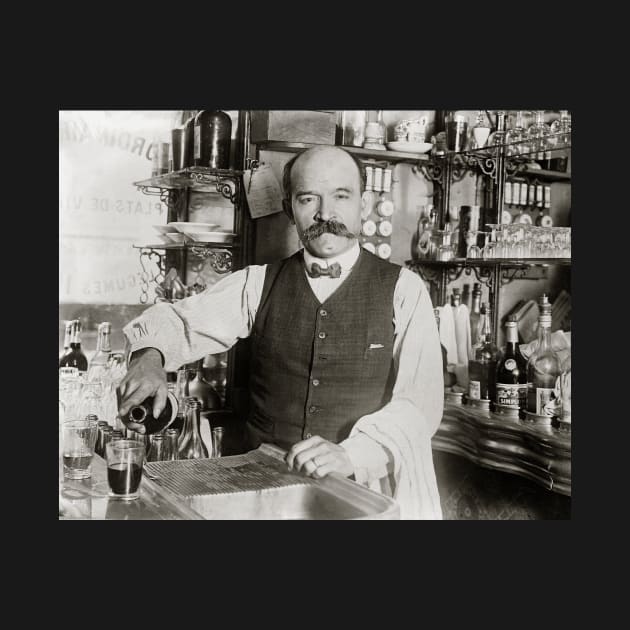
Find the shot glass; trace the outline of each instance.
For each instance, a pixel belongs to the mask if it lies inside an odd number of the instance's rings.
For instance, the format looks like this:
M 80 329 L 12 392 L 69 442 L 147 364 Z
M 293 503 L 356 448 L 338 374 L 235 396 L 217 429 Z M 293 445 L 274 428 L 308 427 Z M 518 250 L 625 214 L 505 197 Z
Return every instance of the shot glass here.
M 123 439 L 107 443 L 106 448 L 107 473 L 109 486 L 111 491 L 110 497 L 125 500 L 133 500 L 138 498 L 143 471 L 143 465 L 145 457 L 145 443 L 140 441 Z
M 62 456 L 64 477 L 72 479 L 83 479 L 91 477 L 91 467 L 97 435 L 97 422 L 92 420 L 71 420 L 63 423 L 62 432 Z

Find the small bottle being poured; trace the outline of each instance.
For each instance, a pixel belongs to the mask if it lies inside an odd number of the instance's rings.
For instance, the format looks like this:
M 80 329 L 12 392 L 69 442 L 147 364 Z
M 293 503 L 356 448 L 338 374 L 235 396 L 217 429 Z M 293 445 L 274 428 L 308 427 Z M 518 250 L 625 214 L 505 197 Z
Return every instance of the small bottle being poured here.
M 153 414 L 154 397 L 148 397 L 141 403 L 130 408 L 126 414 L 120 416 L 122 421 L 126 427 L 131 423 L 142 424 L 145 429 L 145 435 L 150 435 L 164 430 L 171 425 L 177 416 L 178 410 L 178 403 L 176 397 L 168 391 L 166 403 L 164 408 L 157 418 Z M 117 391 L 119 408 L 121 403 L 119 391 Z

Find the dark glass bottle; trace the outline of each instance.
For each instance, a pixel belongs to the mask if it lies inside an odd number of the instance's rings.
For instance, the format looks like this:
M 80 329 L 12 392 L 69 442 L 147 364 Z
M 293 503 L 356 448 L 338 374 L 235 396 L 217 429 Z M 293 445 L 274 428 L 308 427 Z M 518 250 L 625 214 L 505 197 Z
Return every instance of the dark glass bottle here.
M 178 441 L 178 459 L 190 459 L 209 458 L 208 450 L 201 437 L 199 429 L 201 405 L 199 400 L 191 397 L 186 400 L 186 406 L 184 426 Z
M 229 169 L 231 135 L 231 128 L 232 124 L 229 115 L 224 112 L 217 110 L 213 111 L 203 110 L 196 115 L 194 126 L 194 165 L 208 167 L 216 169 Z
M 457 308 L 461 303 L 461 296 L 460 289 L 458 288 L 454 288 L 452 293 L 451 300 L 451 304 L 452 308 Z
M 126 414 L 119 416 L 126 427 L 131 422 L 144 425 L 145 429 L 145 435 L 149 435 L 154 434 L 165 429 L 175 420 L 178 410 L 178 405 L 176 397 L 170 392 L 168 392 L 165 407 L 156 419 L 153 415 L 153 409 L 154 397 L 148 397 L 139 405 L 133 406 Z M 118 404 L 120 408 L 120 396 L 117 391 L 118 399 Z
M 194 165 L 194 138 L 195 116 L 191 116 L 184 125 L 183 142 L 182 146 L 183 162 L 184 167 L 189 167 Z
M 65 355 L 69 354 L 71 350 L 70 347 L 72 331 L 72 321 L 67 321 L 65 324 L 64 341 L 63 350 L 59 356 L 59 367 L 63 367 L 61 362 Z
M 496 377 L 496 396 L 495 400 L 497 404 L 518 409 L 525 409 L 527 400 L 527 364 L 518 347 L 518 321 L 514 318 L 509 318 L 505 325 L 506 337 L 506 345 L 503 355 L 497 364 Z
M 84 353 L 82 352 L 80 339 L 81 325 L 80 320 L 78 319 L 72 321 L 72 327 L 70 348 L 70 352 L 62 357 L 62 358 L 59 362 L 59 367 L 76 367 L 80 373 L 86 373 L 88 368 L 88 360 Z
M 478 283 L 474 283 L 472 298 L 472 304 L 470 313 L 471 343 L 472 347 L 475 348 L 479 341 L 480 333 L 481 303 L 481 285 Z
M 493 338 L 491 321 L 492 313 L 490 303 L 485 303 L 485 312 L 484 323 L 482 333 L 482 343 L 475 349 L 475 358 L 469 361 L 469 391 L 468 398 L 476 400 L 495 400 L 496 392 L 496 367 L 499 354 L 498 349 L 495 344 Z
M 188 383 L 188 396 L 197 398 L 201 403 L 201 411 L 215 410 L 221 408 L 221 400 L 219 395 L 214 388 L 204 379 L 203 372 L 203 359 L 197 363 L 195 378 Z

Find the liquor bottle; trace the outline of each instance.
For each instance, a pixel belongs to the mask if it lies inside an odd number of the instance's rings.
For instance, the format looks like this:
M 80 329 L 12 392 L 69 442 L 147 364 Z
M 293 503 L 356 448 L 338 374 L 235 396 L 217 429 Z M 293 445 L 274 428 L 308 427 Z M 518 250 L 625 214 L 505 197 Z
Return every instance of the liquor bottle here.
M 527 364 L 527 379 L 528 383 L 527 402 L 527 411 L 535 415 L 552 417 L 560 414 L 561 400 L 556 398 L 555 390 L 556 380 L 561 373 L 560 363 L 557 354 L 551 344 L 551 329 L 552 323 L 551 306 L 544 295 L 539 304 L 538 331 L 537 344 L 535 349 L 532 353 Z
M 472 305 L 472 294 L 470 290 L 470 283 L 464 283 L 463 287 L 461 300 L 462 304 L 466 305 L 470 314 L 470 312 Z
M 516 120 L 514 126 L 506 132 L 505 142 L 507 143 L 506 152 L 507 156 L 514 156 L 518 155 L 522 152 L 527 153 L 527 147 L 525 143 L 527 138 L 526 131 L 523 124 L 523 111 L 518 110 L 516 116 Z
M 191 459 L 208 458 L 208 450 L 202 439 L 199 431 L 201 404 L 196 398 L 190 397 L 186 399 L 186 405 L 184 425 L 178 441 L 178 459 Z
M 460 289 L 458 288 L 454 288 L 452 293 L 451 300 L 451 305 L 453 309 L 456 309 L 461 303 L 461 298 Z
M 194 126 L 194 165 L 208 167 L 215 169 L 229 169 L 231 133 L 232 124 L 229 115 L 222 111 L 217 110 L 213 111 L 203 110 L 196 115 Z
M 194 131 L 195 125 L 195 116 L 193 115 L 188 118 L 183 127 L 184 130 L 182 151 L 183 155 L 183 163 L 184 167 L 190 167 L 194 165 L 194 141 L 195 135 Z
M 512 182 L 508 180 L 505 182 L 504 189 L 504 201 L 505 205 L 512 205 L 513 201 L 512 184 Z
M 487 146 L 497 146 L 505 144 L 506 132 L 505 125 L 506 111 L 497 111 L 496 116 L 496 128 L 494 132 L 492 132 L 487 142 Z
M 64 340 L 63 350 L 59 356 L 59 367 L 63 367 L 61 362 L 65 355 L 69 354 L 71 350 L 70 346 L 72 333 L 72 321 L 66 321 L 65 325 Z
M 533 184 L 529 184 L 527 188 L 528 188 L 528 206 L 532 211 L 536 209 L 536 186 Z
M 364 203 L 366 208 L 366 212 L 372 212 L 375 204 L 376 198 L 373 187 L 374 181 L 374 167 L 366 166 L 365 169 L 366 176 L 365 189 L 362 195 L 362 199 Z
M 481 335 L 481 342 L 477 347 L 475 351 L 475 359 L 469 361 L 469 391 L 468 398 L 476 400 L 495 400 L 496 392 L 496 368 L 499 355 L 498 349 L 493 340 L 491 321 L 492 313 L 490 303 L 484 303 L 485 313 L 483 327 Z
M 188 383 L 188 393 L 189 397 L 196 397 L 201 403 L 201 411 L 215 410 L 221 408 L 221 398 L 214 388 L 204 379 L 203 372 L 203 360 L 200 360 L 197 365 L 195 376 L 193 380 Z
M 544 167 L 546 158 L 545 153 L 549 147 L 547 136 L 548 137 L 550 133 L 550 129 L 548 125 L 544 123 L 544 110 L 536 110 L 535 117 L 535 121 L 527 130 L 527 136 L 532 159 L 538 161 L 540 165 Z
M 376 204 L 376 211 L 382 218 L 387 218 L 392 216 L 394 209 L 394 205 L 392 200 L 387 197 L 391 191 L 391 182 L 392 174 L 391 169 L 386 169 L 383 173 L 382 191 Z
M 436 215 L 432 205 L 428 205 L 420 218 L 418 226 L 418 232 L 417 253 L 419 258 L 424 259 L 428 259 L 433 258 L 432 235 L 435 228 L 436 219 Z
M 88 376 L 88 381 L 99 378 L 103 371 L 108 369 L 109 360 L 111 355 L 111 323 L 107 322 L 101 322 L 98 327 L 97 348 L 89 363 Z
M 76 367 L 79 371 L 80 374 L 86 374 L 88 367 L 88 360 L 84 353 L 82 352 L 80 339 L 81 325 L 79 318 L 72 321 L 70 348 L 70 352 L 62 357 L 62 358 L 59 362 L 59 367 Z
M 525 409 L 526 405 L 528 388 L 527 383 L 527 364 L 518 347 L 518 321 L 512 317 L 507 320 L 505 325 L 506 337 L 506 346 L 501 358 L 497 364 L 496 375 L 496 396 L 495 400 L 497 404 L 518 409 Z
M 568 150 L 562 150 L 561 147 L 566 146 L 570 146 L 571 140 L 571 118 L 568 110 L 561 110 L 560 118 L 552 122 L 550 128 L 553 137 L 552 141 L 555 147 L 558 147 L 551 160 L 550 169 L 555 171 L 566 172 L 568 164 Z
M 472 347 L 475 348 L 479 341 L 480 334 L 481 312 L 481 285 L 478 283 L 474 283 L 472 296 L 472 304 L 470 314 L 471 342 Z
M 126 414 L 120 416 L 123 423 L 126 427 L 132 422 L 138 424 L 142 424 L 145 429 L 145 435 L 150 435 L 162 431 L 172 424 L 176 417 L 178 412 L 178 403 L 176 397 L 168 391 L 166 403 L 163 410 L 157 418 L 154 417 L 153 412 L 154 397 L 148 397 L 141 403 L 130 408 Z M 118 404 L 120 407 L 120 394 L 117 389 Z
M 381 150 L 386 150 L 387 132 L 383 117 L 383 110 L 376 110 L 376 121 L 371 121 L 367 122 L 365 128 L 363 148 Z

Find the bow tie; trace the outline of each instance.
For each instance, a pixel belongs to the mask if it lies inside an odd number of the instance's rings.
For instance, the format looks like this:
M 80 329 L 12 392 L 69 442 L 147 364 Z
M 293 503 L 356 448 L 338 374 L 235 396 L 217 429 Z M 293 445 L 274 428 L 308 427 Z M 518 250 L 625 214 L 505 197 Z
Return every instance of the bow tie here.
M 339 263 L 333 263 L 326 268 L 321 267 L 318 263 L 314 262 L 311 266 L 310 271 L 307 266 L 307 272 L 311 278 L 315 278 L 319 277 L 324 276 L 332 278 L 340 278 L 341 272 L 341 267 Z

